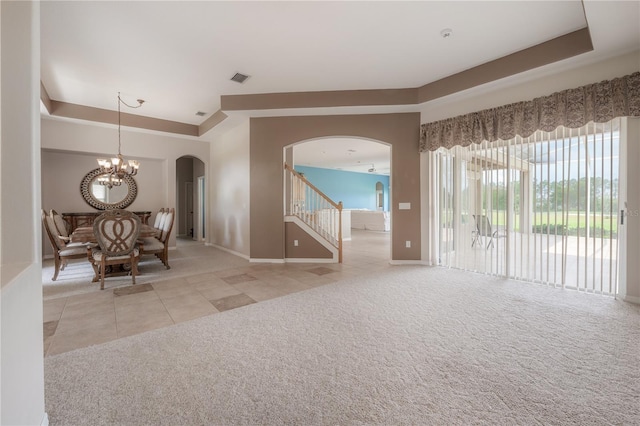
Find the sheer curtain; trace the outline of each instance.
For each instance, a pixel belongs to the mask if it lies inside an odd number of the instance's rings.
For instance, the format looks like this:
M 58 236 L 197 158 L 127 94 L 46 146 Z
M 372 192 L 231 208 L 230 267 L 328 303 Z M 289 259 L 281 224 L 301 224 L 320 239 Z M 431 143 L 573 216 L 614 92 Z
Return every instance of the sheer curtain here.
M 434 238 L 438 261 L 441 265 L 602 294 L 616 294 L 618 247 L 618 206 L 620 117 L 640 115 L 640 73 L 556 93 L 548 96 L 421 125 L 420 150 L 430 152 L 438 231 Z
M 618 205 L 620 118 L 601 124 L 590 123 L 578 129 L 558 128 L 551 132 L 538 131 L 526 138 L 518 137 L 505 141 L 485 142 L 464 147 L 441 148 L 430 155 L 435 173 L 434 188 L 437 194 L 438 257 L 440 265 L 603 294 L 616 294 L 618 247 Z

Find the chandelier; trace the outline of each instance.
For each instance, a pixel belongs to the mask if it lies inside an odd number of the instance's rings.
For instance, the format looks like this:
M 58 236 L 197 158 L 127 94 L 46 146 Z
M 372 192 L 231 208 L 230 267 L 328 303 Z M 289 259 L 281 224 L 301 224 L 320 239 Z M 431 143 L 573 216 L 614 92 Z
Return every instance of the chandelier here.
M 129 160 L 126 163 L 121 154 L 121 116 L 120 105 L 123 104 L 130 108 L 139 108 L 145 101 L 141 99 L 137 99 L 138 105 L 136 106 L 129 105 L 121 99 L 120 92 L 118 92 L 118 152 L 117 156 L 110 159 L 97 159 L 100 169 L 101 176 L 96 180 L 102 185 L 108 186 L 110 188 L 121 185 L 123 180 L 127 176 L 136 176 L 140 163 L 136 160 Z

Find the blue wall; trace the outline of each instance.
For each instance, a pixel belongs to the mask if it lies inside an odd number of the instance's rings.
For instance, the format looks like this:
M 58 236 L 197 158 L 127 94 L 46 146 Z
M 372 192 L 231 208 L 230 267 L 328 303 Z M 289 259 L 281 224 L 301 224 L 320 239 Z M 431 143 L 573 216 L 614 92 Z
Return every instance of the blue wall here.
M 382 182 L 384 189 L 384 210 L 389 211 L 389 176 L 373 174 L 374 173 L 361 173 L 302 166 L 295 166 L 296 171 L 304 174 L 305 178 L 330 198 L 336 202 L 342 201 L 344 209 L 362 209 L 377 210 L 376 205 L 376 182 Z

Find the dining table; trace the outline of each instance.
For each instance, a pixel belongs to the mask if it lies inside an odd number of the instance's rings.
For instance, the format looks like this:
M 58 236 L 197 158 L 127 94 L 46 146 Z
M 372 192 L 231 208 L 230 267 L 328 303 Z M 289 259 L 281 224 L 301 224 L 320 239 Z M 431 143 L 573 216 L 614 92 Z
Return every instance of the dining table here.
M 71 242 L 90 243 L 96 243 L 97 239 L 94 233 L 92 226 L 85 226 L 76 228 L 69 237 Z M 144 238 L 158 236 L 160 231 L 152 226 L 145 224 L 141 224 L 139 238 Z

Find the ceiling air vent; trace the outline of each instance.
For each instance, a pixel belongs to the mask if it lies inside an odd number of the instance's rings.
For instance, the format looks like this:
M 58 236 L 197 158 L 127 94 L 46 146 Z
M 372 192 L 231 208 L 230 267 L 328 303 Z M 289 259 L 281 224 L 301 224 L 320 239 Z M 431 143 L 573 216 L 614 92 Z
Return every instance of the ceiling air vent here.
M 231 79 L 231 81 L 234 81 L 240 83 L 244 83 L 249 77 L 250 76 L 239 73 L 236 73 Z
M 201 111 L 197 111 L 195 115 L 200 116 L 201 116 L 201 117 L 206 115 L 206 113 Z

